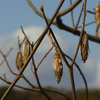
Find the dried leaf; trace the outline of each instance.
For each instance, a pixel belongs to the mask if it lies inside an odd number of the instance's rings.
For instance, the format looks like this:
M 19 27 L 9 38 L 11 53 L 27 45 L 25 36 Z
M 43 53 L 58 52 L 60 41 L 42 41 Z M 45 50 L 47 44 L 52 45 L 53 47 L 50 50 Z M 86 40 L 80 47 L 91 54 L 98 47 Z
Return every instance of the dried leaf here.
M 23 63 L 25 63 L 26 62 L 28 57 L 30 53 L 30 46 L 28 41 L 27 38 L 23 46 L 23 50 L 22 55 Z
M 20 50 L 18 50 L 16 58 L 16 65 L 19 70 L 22 68 L 23 64 L 22 58 L 22 54 Z
M 59 84 L 60 81 L 63 73 L 63 66 L 61 58 L 58 52 L 55 52 L 54 56 L 53 57 L 53 68 L 55 75 L 57 83 Z
M 81 43 L 81 57 L 84 63 L 85 63 L 85 62 L 87 59 L 89 47 L 88 44 L 88 37 L 86 33 L 87 32 L 84 32 Z

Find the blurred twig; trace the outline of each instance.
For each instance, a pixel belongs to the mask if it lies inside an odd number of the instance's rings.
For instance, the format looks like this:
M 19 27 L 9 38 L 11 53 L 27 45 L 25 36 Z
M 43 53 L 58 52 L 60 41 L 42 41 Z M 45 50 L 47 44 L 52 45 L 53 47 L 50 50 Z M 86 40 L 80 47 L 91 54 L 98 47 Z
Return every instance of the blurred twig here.
M 84 0 L 84 4 L 83 9 L 84 10 L 83 15 L 83 19 L 81 32 L 78 44 L 75 55 L 74 56 L 73 60 L 71 64 L 72 67 L 73 65 L 73 64 L 76 58 L 79 48 L 82 36 L 84 32 L 85 19 L 86 15 L 86 0 Z
M 9 53 L 10 55 L 11 50 L 13 50 L 12 46 L 5 56 L 8 57 Z M 0 64 L 0 66 L 4 63 L 5 59 L 3 59 Z M 1 49 L 0 52 L 2 53 Z
M 73 10 L 71 10 L 71 17 L 72 21 L 73 29 L 75 29 L 74 21 L 73 14 Z M 70 7 L 72 4 L 72 0 L 70 0 Z
M 75 29 L 76 30 L 78 26 L 80 19 L 82 15 L 83 7 L 84 3 L 83 3 L 80 13 L 77 23 Z
M 60 11 L 57 15 L 57 17 L 60 17 L 66 14 L 76 7 L 82 0 L 76 0 L 71 6 L 64 10 Z
M 77 64 L 78 63 L 74 62 L 75 65 L 79 71 L 81 76 L 82 76 L 85 86 L 86 94 L 86 100 L 88 100 L 88 89 L 87 82 L 84 75 L 83 74 L 80 68 Z M 64 53 L 65 56 L 72 61 L 74 59 L 72 59 L 67 55 Z
M 39 63 L 36 68 L 36 71 L 39 67 L 39 66 L 47 55 L 48 55 L 53 48 L 53 45 L 49 50 L 44 56 Z
M 87 26 L 91 24 L 96 23 L 96 21 L 91 22 L 84 25 Z M 76 28 L 81 28 L 83 26 L 80 26 Z

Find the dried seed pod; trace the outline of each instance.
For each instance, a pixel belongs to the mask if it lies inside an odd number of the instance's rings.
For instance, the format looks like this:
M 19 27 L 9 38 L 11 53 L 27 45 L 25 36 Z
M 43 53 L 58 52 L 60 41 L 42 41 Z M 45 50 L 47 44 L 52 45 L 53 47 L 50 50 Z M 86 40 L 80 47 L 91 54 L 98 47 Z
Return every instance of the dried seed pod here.
M 27 38 L 23 46 L 23 50 L 22 55 L 23 63 L 25 63 L 30 53 L 30 46 L 28 41 Z
M 86 33 L 87 32 L 84 32 L 81 43 L 81 50 L 80 48 L 81 52 L 81 57 L 84 63 L 85 63 L 85 62 L 87 59 L 89 47 L 88 44 L 88 37 Z
M 95 12 L 95 19 L 98 26 L 100 27 L 100 2 L 97 4 L 96 5 L 94 8 Z
M 23 64 L 22 58 L 22 54 L 20 50 L 18 50 L 16 58 L 16 65 L 19 70 L 22 68 Z
M 53 57 L 53 68 L 55 75 L 57 83 L 59 84 L 60 81 L 63 73 L 63 66 L 61 58 L 58 52 L 55 52 L 54 56 Z

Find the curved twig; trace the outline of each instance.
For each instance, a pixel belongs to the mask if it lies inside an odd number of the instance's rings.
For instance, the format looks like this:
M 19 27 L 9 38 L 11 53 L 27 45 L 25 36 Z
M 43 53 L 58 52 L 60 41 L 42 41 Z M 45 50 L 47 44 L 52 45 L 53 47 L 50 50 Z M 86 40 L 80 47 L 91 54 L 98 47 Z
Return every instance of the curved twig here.
M 66 14 L 76 7 L 82 0 L 76 0 L 70 7 L 64 10 L 59 12 L 57 15 L 57 17 L 60 17 Z
M 41 91 L 38 89 L 28 88 L 20 86 L 15 84 L 15 86 L 21 89 L 30 91 L 39 92 Z M 9 82 L 6 78 L 6 80 L 1 77 L 0 78 L 1 80 L 8 84 L 11 84 L 13 82 Z
M 72 100 L 70 98 L 58 91 L 46 88 L 43 88 L 43 90 L 50 92 L 52 92 L 60 95 L 64 97 L 69 100 Z M 18 85 L 14 85 L 17 87 L 21 89 L 28 90 L 29 91 L 40 92 L 40 90 L 38 86 L 36 89 L 23 87 Z M 0 78 L 1 80 L 8 84 L 11 84 L 11 82 L 4 80 L 1 76 Z
M 83 79 L 85 85 L 86 93 L 86 100 L 88 100 L 88 88 L 87 83 L 85 77 L 82 72 L 80 68 L 77 64 L 78 63 L 74 62 L 75 65 L 79 71 Z M 64 54 L 66 57 L 72 61 L 72 60 L 68 55 Z

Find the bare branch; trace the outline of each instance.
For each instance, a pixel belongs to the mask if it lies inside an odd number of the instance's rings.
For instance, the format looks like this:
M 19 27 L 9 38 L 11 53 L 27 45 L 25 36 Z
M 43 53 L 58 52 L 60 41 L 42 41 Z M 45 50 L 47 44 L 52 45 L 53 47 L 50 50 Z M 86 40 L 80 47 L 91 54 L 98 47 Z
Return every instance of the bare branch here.
M 76 0 L 76 2 L 75 2 L 68 8 L 64 10 L 59 12 L 57 15 L 57 17 L 60 17 L 66 14 L 76 7 L 82 0 Z

